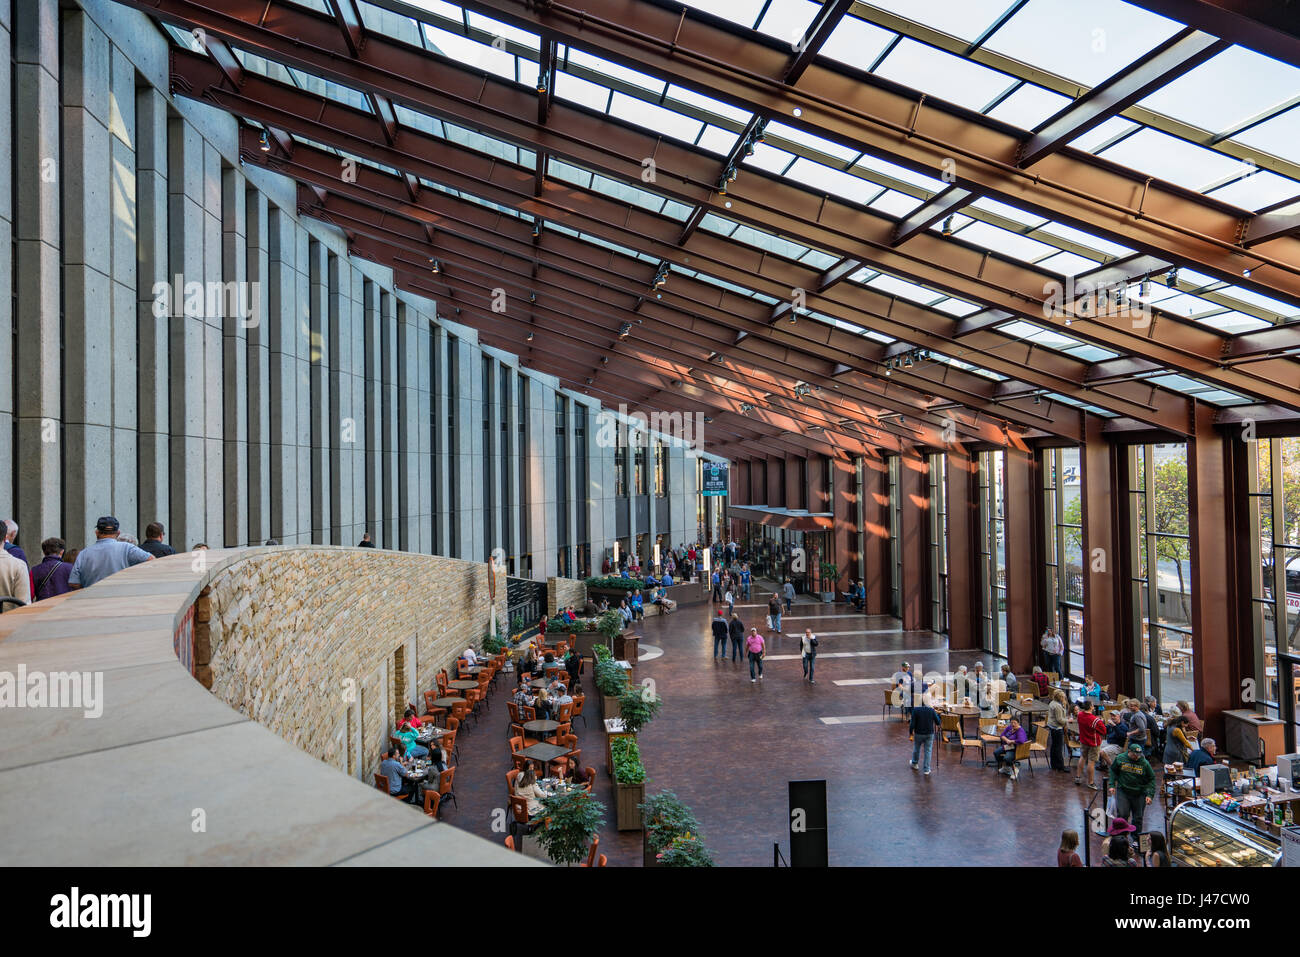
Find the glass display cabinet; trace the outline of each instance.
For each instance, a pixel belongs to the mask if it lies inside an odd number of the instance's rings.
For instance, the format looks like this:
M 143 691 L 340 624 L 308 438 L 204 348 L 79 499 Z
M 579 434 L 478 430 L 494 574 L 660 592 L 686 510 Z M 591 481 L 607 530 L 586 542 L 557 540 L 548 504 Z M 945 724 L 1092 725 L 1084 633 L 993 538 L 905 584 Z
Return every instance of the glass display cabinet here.
M 1173 862 L 1180 866 L 1207 867 L 1265 867 L 1278 865 L 1283 855 L 1279 839 L 1260 831 L 1233 815 L 1222 812 L 1198 800 L 1179 804 L 1172 813 L 1169 823 L 1169 847 Z

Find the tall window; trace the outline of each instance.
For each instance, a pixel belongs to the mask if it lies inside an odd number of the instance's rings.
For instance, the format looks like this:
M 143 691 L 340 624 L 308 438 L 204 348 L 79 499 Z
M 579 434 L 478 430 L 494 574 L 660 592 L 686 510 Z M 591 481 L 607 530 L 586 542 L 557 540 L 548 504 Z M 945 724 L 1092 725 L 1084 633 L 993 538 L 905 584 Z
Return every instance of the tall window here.
M 1296 713 L 1300 712 L 1300 437 L 1260 439 L 1246 446 L 1249 496 L 1248 512 L 1253 541 L 1258 542 L 1258 559 L 1251 562 L 1256 701 L 1262 702 L 1269 713 L 1289 723 L 1287 751 L 1295 751 L 1300 736 Z
M 984 647 L 993 654 L 1005 657 L 1007 648 L 1006 637 L 1006 580 L 1004 502 L 1005 488 L 1005 453 L 1000 450 L 981 452 L 979 456 L 979 503 L 980 591 L 982 610 Z
M 568 499 L 568 483 L 567 400 L 563 393 L 555 392 L 555 415 L 556 482 L 555 495 L 557 522 L 557 540 L 559 544 L 557 574 L 561 577 L 570 577 L 571 570 L 570 559 L 571 538 L 569 524 Z
M 457 431 L 461 382 L 459 343 L 457 337 L 449 335 L 447 339 L 448 386 L 447 409 L 448 477 L 449 546 L 447 551 L 450 557 L 461 558 L 460 541 L 460 511 L 461 505 L 459 475 L 460 458 Z
M 931 627 L 935 632 L 948 633 L 948 607 L 947 603 L 948 587 L 946 491 L 947 484 L 946 456 L 940 452 L 929 455 L 929 547 L 928 563 L 931 586 Z
M 576 577 L 584 578 L 591 574 L 590 557 L 590 536 L 589 521 L 590 503 L 589 454 L 587 434 L 588 410 L 585 405 L 575 402 L 573 411 L 575 454 L 575 498 L 577 536 Z
M 530 379 L 520 372 L 517 379 L 516 409 L 518 472 L 518 494 L 520 522 L 518 575 L 527 578 L 532 578 L 532 567 L 530 533 L 530 476 L 531 450 L 529 423 Z
M 626 454 L 626 427 L 624 423 L 617 423 L 615 429 L 616 442 L 615 463 L 615 489 L 617 498 L 627 496 Z
M 1194 703 L 1191 613 L 1191 569 L 1188 512 L 1187 446 L 1183 444 L 1131 446 L 1127 450 L 1132 606 L 1131 634 L 1135 664 L 1135 685 L 1138 696 L 1150 694 L 1168 704 L 1182 699 Z
M 901 499 L 900 495 L 901 461 L 898 455 L 887 457 L 889 482 L 889 547 L 890 551 L 891 615 L 897 617 L 901 615 L 902 554 L 901 541 Z
M 1082 504 L 1079 448 L 1047 449 L 1043 455 L 1044 526 L 1045 538 L 1044 549 L 1046 569 L 1046 608 L 1054 610 L 1054 625 L 1065 641 L 1064 673 L 1080 678 L 1087 674 L 1083 642 L 1083 587 Z
M 493 480 L 493 463 L 494 459 L 492 419 L 494 378 L 492 372 L 492 358 L 484 353 L 481 360 L 482 452 L 482 473 L 484 538 L 485 558 L 491 555 L 492 550 L 499 545 L 494 531 L 495 509 L 495 484 Z
M 498 400 L 500 407 L 499 442 L 500 457 L 500 503 L 502 538 L 502 547 L 506 550 L 508 574 L 517 574 L 517 556 L 515 552 L 513 537 L 513 498 L 511 494 L 511 480 L 513 475 L 509 459 L 511 421 L 516 415 L 510 400 L 511 368 L 501 363 L 499 370 Z
M 662 498 L 667 495 L 668 487 L 666 463 L 666 450 L 662 441 L 655 440 L 654 481 L 655 497 Z
M 646 445 L 649 440 L 648 433 L 639 432 L 631 436 L 629 440 L 633 448 L 634 456 L 634 495 L 646 495 L 646 464 L 645 457 Z

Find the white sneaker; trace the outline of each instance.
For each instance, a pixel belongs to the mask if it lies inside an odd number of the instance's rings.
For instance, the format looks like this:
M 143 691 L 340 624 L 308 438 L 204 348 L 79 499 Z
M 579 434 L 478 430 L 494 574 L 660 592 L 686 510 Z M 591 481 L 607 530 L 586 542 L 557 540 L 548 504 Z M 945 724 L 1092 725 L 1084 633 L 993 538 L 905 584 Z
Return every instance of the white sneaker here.
M 1010 772 L 1010 776 L 1013 781 L 1018 780 L 1019 774 L 1019 769 L 1014 769 Z
M 928 776 L 932 773 L 932 769 L 929 769 L 924 771 L 924 775 Z
M 756 679 L 752 678 L 751 679 L 751 683 L 755 683 Z
M 918 767 L 917 763 L 909 761 L 909 765 L 913 770 L 917 770 L 919 768 Z

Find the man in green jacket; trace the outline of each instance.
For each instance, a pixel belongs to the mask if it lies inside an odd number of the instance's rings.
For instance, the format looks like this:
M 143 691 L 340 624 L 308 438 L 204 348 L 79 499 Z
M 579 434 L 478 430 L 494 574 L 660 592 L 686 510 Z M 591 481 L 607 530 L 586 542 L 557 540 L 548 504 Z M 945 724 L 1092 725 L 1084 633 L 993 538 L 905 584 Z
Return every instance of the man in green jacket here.
M 1130 739 L 1126 751 L 1118 755 L 1111 765 L 1108 794 L 1115 796 L 1116 802 L 1115 817 L 1125 818 L 1141 833 L 1145 807 L 1151 803 L 1155 794 L 1155 774 L 1144 753 L 1142 743 L 1135 739 Z

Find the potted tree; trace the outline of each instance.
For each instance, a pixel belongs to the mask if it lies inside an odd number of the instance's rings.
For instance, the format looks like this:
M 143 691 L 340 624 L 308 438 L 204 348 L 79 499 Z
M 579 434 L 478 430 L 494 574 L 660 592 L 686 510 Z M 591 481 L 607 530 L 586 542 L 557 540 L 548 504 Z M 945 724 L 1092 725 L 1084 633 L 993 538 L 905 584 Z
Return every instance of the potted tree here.
M 829 591 L 824 590 L 820 593 L 823 602 L 833 602 L 835 598 L 835 589 L 839 574 L 837 565 L 829 562 L 820 563 L 821 580 L 823 589 L 829 585 Z
M 604 806 L 586 790 L 574 790 L 542 798 L 542 824 L 535 833 L 540 844 L 553 863 L 570 866 L 581 861 L 588 853 L 592 842 L 604 822 Z
M 601 714 L 603 719 L 617 718 L 621 716 L 621 696 L 627 688 L 628 678 L 626 671 L 617 664 L 611 655 L 603 658 L 597 657 L 594 672 L 594 683 L 601 696 Z
M 688 833 L 698 834 L 699 823 L 690 809 L 672 791 L 662 791 L 646 799 L 640 809 L 643 815 L 643 864 L 646 868 L 663 866 L 658 856 L 679 836 Z
M 610 744 L 613 777 L 616 795 L 616 826 L 618 830 L 636 830 L 642 827 L 640 807 L 644 802 L 646 773 L 640 757 L 639 749 L 635 737 L 630 735 L 615 737 Z

